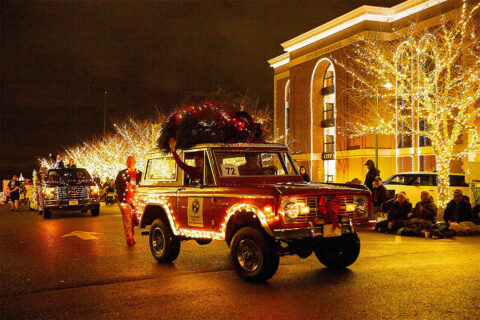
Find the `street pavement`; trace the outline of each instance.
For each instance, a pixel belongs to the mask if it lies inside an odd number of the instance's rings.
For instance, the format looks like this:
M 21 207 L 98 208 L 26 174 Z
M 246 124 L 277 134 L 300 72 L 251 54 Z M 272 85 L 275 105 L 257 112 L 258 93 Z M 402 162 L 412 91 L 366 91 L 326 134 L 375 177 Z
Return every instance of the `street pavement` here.
M 116 206 L 102 206 L 100 217 L 91 217 L 89 213 L 72 212 L 54 213 L 53 218 L 48 220 L 25 207 L 13 214 L 6 205 L 1 205 L 0 213 L 0 318 L 5 319 L 440 319 L 480 319 L 480 236 L 460 237 L 436 240 L 404 237 L 360 231 L 361 251 L 359 258 L 350 268 L 336 272 L 325 269 L 313 255 L 304 260 L 294 256 L 282 257 L 276 275 L 265 284 L 246 283 L 238 278 L 230 263 L 228 247 L 221 240 L 202 246 L 193 241 L 183 242 L 179 258 L 172 264 L 157 264 L 151 255 L 148 246 L 148 237 L 137 234 L 135 247 L 126 247 L 120 212 Z

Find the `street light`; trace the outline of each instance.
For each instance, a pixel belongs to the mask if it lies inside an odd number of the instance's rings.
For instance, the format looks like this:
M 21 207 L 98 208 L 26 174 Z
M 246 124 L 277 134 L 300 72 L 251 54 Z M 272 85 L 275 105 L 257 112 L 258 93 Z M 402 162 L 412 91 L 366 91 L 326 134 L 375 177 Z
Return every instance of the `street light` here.
M 103 133 L 105 137 L 106 134 L 106 125 L 107 109 L 107 92 L 108 94 L 107 90 L 105 90 L 104 95 L 104 128 Z

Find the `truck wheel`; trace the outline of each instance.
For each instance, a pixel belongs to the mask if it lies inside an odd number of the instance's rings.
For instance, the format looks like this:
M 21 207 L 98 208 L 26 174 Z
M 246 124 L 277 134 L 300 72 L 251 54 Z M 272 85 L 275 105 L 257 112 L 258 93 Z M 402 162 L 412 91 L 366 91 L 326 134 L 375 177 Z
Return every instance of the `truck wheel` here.
M 336 269 L 342 269 L 354 263 L 359 255 L 360 249 L 360 240 L 356 232 L 353 234 L 345 234 L 340 237 L 326 239 L 324 244 L 315 249 L 315 254 L 318 260 L 324 265 L 329 268 Z
M 48 219 L 51 218 L 52 214 L 50 210 L 46 208 L 44 208 L 43 213 L 43 215 L 44 219 Z
M 249 227 L 245 227 L 237 231 L 231 242 L 230 251 L 235 270 L 240 277 L 245 280 L 255 282 L 262 282 L 267 280 L 275 274 L 278 268 L 279 262 L 279 258 L 273 241 L 270 243 L 261 232 L 256 229 Z
M 156 219 L 153 223 L 150 229 L 149 238 L 150 249 L 153 256 L 158 262 L 162 262 L 169 263 L 173 261 L 178 257 L 180 250 L 180 239 L 174 235 L 170 228 L 163 219 Z
M 97 206 L 93 209 L 90 210 L 91 216 L 98 216 L 100 212 L 100 205 Z

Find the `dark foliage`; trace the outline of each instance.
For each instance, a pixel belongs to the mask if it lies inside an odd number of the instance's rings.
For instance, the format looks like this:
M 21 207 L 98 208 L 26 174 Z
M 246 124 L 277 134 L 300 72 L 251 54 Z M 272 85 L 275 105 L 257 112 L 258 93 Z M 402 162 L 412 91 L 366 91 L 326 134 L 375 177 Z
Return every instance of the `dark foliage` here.
M 210 103 L 202 105 L 183 108 L 175 111 L 168 117 L 164 126 L 158 139 L 158 148 L 167 153 L 170 152 L 169 141 L 173 136 L 177 142 L 176 147 L 179 149 L 188 149 L 197 144 L 204 143 L 224 143 L 255 142 L 264 142 L 263 133 L 261 124 L 255 122 L 249 114 L 243 111 L 235 112 L 229 112 Z

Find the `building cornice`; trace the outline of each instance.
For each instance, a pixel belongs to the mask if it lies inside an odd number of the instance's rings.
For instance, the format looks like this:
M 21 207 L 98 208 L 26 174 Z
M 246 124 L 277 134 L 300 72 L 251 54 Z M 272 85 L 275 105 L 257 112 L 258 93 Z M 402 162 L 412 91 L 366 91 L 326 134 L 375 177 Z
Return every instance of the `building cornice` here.
M 268 61 L 271 67 L 274 68 L 290 63 L 289 53 L 307 46 L 366 21 L 391 23 L 407 17 L 450 0 L 408 0 L 400 4 L 390 8 L 371 6 L 363 6 L 328 22 L 281 44 L 286 52 L 283 54 Z

